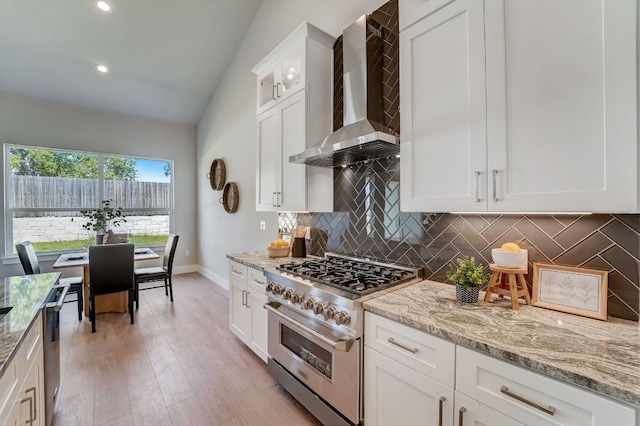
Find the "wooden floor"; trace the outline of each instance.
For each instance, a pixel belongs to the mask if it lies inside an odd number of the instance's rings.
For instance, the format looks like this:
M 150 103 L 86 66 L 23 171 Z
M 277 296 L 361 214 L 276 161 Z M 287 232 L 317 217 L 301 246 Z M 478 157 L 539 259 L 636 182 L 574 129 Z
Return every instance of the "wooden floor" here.
M 61 312 L 61 394 L 55 422 L 56 426 L 89 425 L 189 425 L 317 425 L 321 424 L 278 385 L 267 372 L 265 364 L 239 341 L 228 329 L 228 293 L 198 273 L 174 276 L 174 303 L 170 302 L 162 288 L 142 291 L 135 325 L 129 325 L 129 314 L 97 314 L 97 333 L 92 334 L 89 319 L 78 321 L 75 303 L 66 303 Z

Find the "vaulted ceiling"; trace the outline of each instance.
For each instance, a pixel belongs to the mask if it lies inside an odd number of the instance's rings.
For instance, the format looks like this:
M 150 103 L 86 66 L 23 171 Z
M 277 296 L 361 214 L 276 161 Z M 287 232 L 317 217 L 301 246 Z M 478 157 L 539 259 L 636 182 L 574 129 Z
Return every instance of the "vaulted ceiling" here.
M 94 0 L 0 0 L 0 95 L 4 93 L 54 101 L 180 123 L 193 124 L 197 123 L 260 5 L 262 0 L 108 0 L 112 7 L 109 13 L 100 12 Z M 110 70 L 103 75 L 95 70 L 96 64 L 105 64 Z

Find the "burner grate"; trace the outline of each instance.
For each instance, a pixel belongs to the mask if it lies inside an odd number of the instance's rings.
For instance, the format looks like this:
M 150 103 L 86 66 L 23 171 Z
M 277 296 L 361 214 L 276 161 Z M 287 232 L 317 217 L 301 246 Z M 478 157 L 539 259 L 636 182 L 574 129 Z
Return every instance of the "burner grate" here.
M 409 280 L 419 276 L 419 270 L 399 267 L 392 265 L 386 265 L 363 259 L 340 257 L 333 255 L 328 255 L 323 259 L 305 261 L 301 264 L 287 263 L 283 264 L 275 269 L 288 273 L 359 295 L 365 295 Z

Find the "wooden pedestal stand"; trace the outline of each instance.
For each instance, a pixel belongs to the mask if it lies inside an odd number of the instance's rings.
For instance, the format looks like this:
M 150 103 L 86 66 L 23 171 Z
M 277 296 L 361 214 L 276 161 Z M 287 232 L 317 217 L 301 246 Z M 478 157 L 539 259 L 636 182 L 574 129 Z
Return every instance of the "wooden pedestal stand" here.
M 527 268 L 502 268 L 490 263 L 489 268 L 492 272 L 485 296 L 484 301 L 489 303 L 492 293 L 497 294 L 501 299 L 504 295 L 510 297 L 513 310 L 519 310 L 519 297 L 524 297 L 527 305 L 531 305 L 530 296 L 524 276 L 527 272 Z

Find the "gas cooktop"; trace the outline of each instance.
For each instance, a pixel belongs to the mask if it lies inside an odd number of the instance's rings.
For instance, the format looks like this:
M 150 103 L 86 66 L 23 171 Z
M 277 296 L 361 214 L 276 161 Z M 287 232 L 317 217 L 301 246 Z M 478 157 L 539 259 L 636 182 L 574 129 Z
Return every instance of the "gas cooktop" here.
M 336 254 L 327 254 L 325 258 L 309 260 L 302 263 L 288 263 L 282 264 L 275 269 L 280 271 L 343 290 L 361 296 L 419 277 L 420 270 L 382 263 L 366 259 L 354 258 Z

